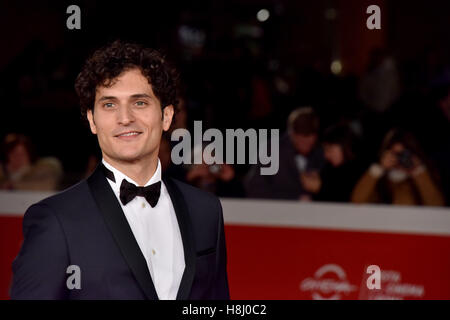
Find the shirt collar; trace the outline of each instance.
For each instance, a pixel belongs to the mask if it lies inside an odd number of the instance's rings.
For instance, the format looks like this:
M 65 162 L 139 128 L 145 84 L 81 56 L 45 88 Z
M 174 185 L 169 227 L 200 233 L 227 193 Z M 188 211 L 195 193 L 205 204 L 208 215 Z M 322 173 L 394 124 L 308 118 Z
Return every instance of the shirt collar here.
M 137 187 L 139 184 L 117 169 L 115 168 L 107 162 L 106 162 L 104 158 L 103 157 L 102 162 L 106 168 L 113 172 L 115 180 L 115 182 L 112 181 L 108 179 L 113 187 L 113 188 L 118 190 L 119 189 L 123 179 L 125 179 L 129 182 L 135 184 Z M 150 185 L 159 181 L 161 181 L 161 166 L 159 158 L 158 159 L 157 167 L 154 174 L 153 175 L 144 186 L 146 186 Z

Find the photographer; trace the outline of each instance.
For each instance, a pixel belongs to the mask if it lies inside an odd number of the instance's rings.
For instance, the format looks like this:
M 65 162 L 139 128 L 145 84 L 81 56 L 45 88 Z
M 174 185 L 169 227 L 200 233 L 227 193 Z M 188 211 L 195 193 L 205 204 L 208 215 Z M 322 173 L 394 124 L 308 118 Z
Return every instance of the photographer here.
M 440 206 L 444 206 L 444 199 L 441 191 L 437 184 L 438 176 L 423 153 L 417 141 L 410 133 L 397 129 L 393 129 L 387 133 L 384 139 L 381 150 L 379 163 L 372 164 L 356 185 L 352 194 L 352 202 L 357 203 L 378 203 L 408 205 L 419 205 Z

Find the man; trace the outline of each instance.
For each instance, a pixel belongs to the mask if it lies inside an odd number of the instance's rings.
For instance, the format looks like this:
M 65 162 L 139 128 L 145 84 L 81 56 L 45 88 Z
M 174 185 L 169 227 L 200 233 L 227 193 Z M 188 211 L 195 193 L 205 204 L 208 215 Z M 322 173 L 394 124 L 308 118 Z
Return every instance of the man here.
M 287 125 L 287 131 L 280 139 L 279 162 L 280 160 L 279 171 L 274 175 L 260 175 L 259 165 L 253 166 L 247 175 L 244 183 L 247 196 L 253 198 L 283 199 L 307 201 L 311 201 L 313 197 L 320 189 L 321 182 L 319 174 L 324 165 L 324 158 L 322 149 L 318 143 L 319 123 L 319 118 L 311 107 L 303 107 L 292 111 L 288 118 Z
M 18 256 L 13 263 L 13 282 L 10 295 L 14 299 L 229 299 L 226 265 L 226 252 L 221 204 L 215 196 L 173 179 L 161 176 L 161 165 L 158 155 L 162 132 L 169 129 L 176 105 L 176 80 L 173 72 L 158 52 L 133 44 L 118 41 L 95 52 L 77 78 L 75 87 L 81 103 L 82 113 L 86 114 L 92 133 L 97 135 L 103 158 L 93 174 L 86 180 L 61 193 L 46 199 L 30 207 L 25 214 L 23 224 L 24 242 Z

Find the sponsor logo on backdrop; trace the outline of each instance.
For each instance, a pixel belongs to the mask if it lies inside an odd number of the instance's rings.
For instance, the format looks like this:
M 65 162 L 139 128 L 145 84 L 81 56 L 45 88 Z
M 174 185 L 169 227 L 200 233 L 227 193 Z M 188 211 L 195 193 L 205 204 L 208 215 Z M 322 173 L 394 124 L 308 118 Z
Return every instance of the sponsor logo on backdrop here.
M 358 287 L 350 283 L 347 279 L 347 275 L 343 268 L 336 264 L 326 264 L 318 269 L 314 274 L 314 276 L 306 278 L 300 283 L 300 290 L 304 292 L 311 292 L 312 300 L 339 300 L 352 292 L 357 291 Z

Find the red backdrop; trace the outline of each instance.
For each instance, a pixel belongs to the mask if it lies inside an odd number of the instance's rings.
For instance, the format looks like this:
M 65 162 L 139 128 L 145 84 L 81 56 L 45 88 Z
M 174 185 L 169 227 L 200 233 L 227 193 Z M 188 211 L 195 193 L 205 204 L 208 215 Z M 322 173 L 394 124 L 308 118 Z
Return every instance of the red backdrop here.
M 298 299 L 327 298 L 350 299 L 450 299 L 450 237 L 440 236 L 344 231 L 317 229 L 228 225 L 226 227 L 229 280 L 232 299 Z M 19 249 L 22 237 L 21 226 L 22 217 L 0 215 L 0 299 L 7 299 L 11 276 L 11 264 Z M 382 270 L 381 290 L 368 290 L 365 284 L 367 276 L 366 267 L 376 263 Z

